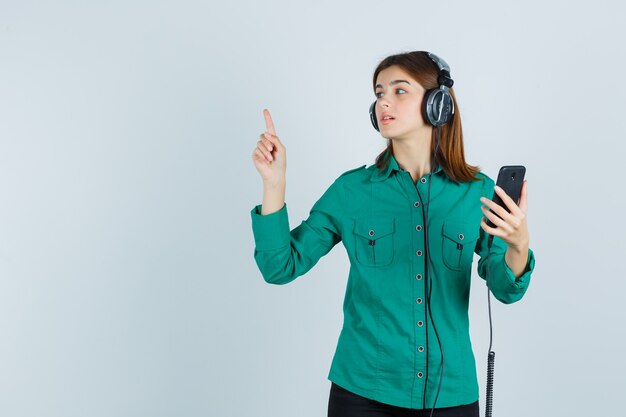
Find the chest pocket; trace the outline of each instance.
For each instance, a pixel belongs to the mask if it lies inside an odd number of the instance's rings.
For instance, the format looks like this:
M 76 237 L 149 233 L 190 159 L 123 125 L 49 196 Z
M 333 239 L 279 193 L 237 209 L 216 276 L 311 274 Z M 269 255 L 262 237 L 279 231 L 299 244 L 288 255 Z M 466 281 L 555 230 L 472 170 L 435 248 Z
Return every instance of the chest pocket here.
M 475 245 L 480 233 L 479 226 L 468 222 L 448 221 L 443 224 L 442 255 L 444 263 L 448 268 L 455 270 L 464 270 L 471 267 Z
M 354 232 L 355 242 L 355 256 L 358 262 L 365 266 L 382 266 L 390 264 L 394 257 L 394 245 L 395 219 L 393 218 L 360 218 L 355 220 L 355 228 Z

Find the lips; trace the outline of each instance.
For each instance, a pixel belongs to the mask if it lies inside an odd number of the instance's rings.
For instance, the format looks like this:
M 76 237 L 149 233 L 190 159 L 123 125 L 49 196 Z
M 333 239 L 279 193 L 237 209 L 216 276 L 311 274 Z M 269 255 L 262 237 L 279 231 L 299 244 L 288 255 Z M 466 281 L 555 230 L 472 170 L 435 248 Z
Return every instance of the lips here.
M 388 124 L 395 120 L 395 117 L 387 113 L 383 113 L 381 116 L 380 121 L 383 124 Z

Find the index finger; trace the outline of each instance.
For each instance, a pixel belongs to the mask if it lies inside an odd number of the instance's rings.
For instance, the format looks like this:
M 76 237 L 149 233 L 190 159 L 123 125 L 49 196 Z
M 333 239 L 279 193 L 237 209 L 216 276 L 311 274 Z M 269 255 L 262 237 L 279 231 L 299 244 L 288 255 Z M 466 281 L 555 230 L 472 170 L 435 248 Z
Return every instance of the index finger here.
M 266 124 L 267 131 L 272 135 L 276 135 L 275 129 L 270 113 L 268 109 L 264 109 L 264 116 Z
M 513 199 L 500 187 L 496 186 L 497 187 L 496 191 L 504 203 L 508 208 L 510 213 L 516 213 L 519 209 L 519 207 Z

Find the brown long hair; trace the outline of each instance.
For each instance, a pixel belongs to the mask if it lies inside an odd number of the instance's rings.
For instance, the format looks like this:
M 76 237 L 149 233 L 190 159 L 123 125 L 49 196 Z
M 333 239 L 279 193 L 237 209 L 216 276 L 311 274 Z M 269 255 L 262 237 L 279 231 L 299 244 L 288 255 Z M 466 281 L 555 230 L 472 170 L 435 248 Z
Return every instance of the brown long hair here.
M 450 121 L 441 127 L 440 145 L 435 156 L 436 161 L 450 178 L 457 182 L 466 182 L 480 180 L 475 176 L 481 169 L 477 166 L 468 165 L 465 161 L 461 120 L 459 111 L 453 87 L 449 91 L 453 99 L 455 112 Z M 375 91 L 376 80 L 380 72 L 394 65 L 403 69 L 426 90 L 438 88 L 438 67 L 427 55 L 425 51 L 413 51 L 389 56 L 380 62 L 373 75 L 373 86 Z M 392 153 L 393 155 L 392 141 L 388 140 L 387 148 L 376 157 L 376 166 L 382 173 L 387 167 Z M 437 128 L 433 128 L 431 142 L 431 156 L 435 150 Z

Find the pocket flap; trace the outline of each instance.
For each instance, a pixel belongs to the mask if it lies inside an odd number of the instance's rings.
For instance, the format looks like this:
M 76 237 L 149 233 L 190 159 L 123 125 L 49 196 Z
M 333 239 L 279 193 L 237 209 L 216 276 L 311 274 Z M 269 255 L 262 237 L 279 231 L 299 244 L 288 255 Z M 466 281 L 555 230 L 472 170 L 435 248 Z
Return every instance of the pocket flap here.
M 355 234 L 367 239 L 374 240 L 393 233 L 395 229 L 395 218 L 378 218 L 372 219 L 364 218 L 355 220 Z
M 443 226 L 443 235 L 453 241 L 462 245 L 468 242 L 472 242 L 478 239 L 480 233 L 479 226 L 477 227 L 473 224 L 468 222 L 464 222 L 446 221 Z

